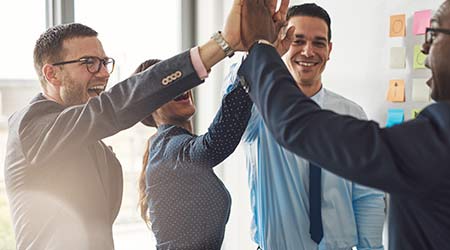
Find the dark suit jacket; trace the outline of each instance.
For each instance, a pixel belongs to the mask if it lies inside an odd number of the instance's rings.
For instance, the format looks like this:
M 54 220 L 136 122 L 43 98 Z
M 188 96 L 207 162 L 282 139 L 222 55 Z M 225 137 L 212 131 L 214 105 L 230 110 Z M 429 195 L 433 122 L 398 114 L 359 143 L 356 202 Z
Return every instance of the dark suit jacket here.
M 450 245 L 450 104 L 441 102 L 431 105 L 424 109 L 416 119 L 390 128 L 381 128 L 375 121 L 363 121 L 349 116 L 339 115 L 331 111 L 323 110 L 301 92 L 274 48 L 267 45 L 257 44 L 252 49 L 238 72 L 244 86 L 248 86 L 249 93 L 275 138 L 283 146 L 304 158 L 317 163 L 332 172 L 353 181 L 389 192 L 391 196 L 389 241 L 391 250 L 428 249 L 447 249 Z
M 18 249 L 56 249 L 113 249 L 112 226 L 120 207 L 122 195 L 122 177 L 121 166 L 114 154 L 101 140 L 135 124 L 159 107 L 181 93 L 201 83 L 191 63 L 188 51 L 165 61 L 144 72 L 117 84 L 99 96 L 91 99 L 84 105 L 64 107 L 39 95 L 27 106 L 10 117 L 5 172 L 7 193 L 9 197 Z

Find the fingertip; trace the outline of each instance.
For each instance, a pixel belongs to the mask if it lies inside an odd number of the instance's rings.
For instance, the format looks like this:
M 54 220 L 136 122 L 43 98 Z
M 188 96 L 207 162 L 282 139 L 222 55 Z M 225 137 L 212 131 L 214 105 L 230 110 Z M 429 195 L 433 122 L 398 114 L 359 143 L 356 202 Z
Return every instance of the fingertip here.
M 274 14 L 276 10 L 277 0 L 265 0 L 265 4 L 266 6 L 269 10 L 272 16 Z
M 295 26 L 290 26 L 292 27 L 289 27 L 286 33 L 288 38 L 291 39 L 293 39 L 295 31 Z
M 293 33 L 294 33 L 295 29 L 295 26 L 291 25 L 293 26 L 291 26 L 288 28 L 288 32 Z
M 282 13 L 283 17 L 284 19 L 287 12 L 289 6 L 289 2 L 291 1 L 288 0 L 282 0 L 280 5 L 279 12 Z

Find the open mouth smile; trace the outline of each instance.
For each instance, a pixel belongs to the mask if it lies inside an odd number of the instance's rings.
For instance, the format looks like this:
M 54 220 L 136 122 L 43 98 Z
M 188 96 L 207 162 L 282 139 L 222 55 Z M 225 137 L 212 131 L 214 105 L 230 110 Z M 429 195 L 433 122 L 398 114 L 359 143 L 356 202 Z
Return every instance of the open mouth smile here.
M 91 93 L 95 93 L 97 95 L 101 95 L 99 94 L 105 90 L 105 85 L 96 85 L 98 86 L 93 86 L 88 88 L 88 92 Z
M 297 61 L 293 61 L 298 65 L 304 67 L 311 67 L 315 66 L 319 64 L 318 62 L 313 62 Z
M 189 92 L 186 92 L 178 96 L 173 100 L 175 101 L 183 101 L 189 99 Z

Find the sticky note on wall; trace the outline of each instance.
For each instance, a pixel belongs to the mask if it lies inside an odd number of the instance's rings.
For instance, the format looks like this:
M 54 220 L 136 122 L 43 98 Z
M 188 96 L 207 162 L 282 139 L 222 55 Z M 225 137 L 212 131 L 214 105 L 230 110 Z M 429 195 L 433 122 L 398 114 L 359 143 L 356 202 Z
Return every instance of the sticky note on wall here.
M 404 113 L 403 109 L 388 109 L 388 111 L 387 122 L 386 127 L 390 127 L 397 124 L 401 124 L 404 120 Z
M 403 14 L 401 15 L 394 15 L 390 17 L 390 37 L 404 37 L 406 34 L 406 30 L 405 15 Z
M 411 118 L 414 119 L 417 117 L 421 110 L 419 109 L 413 109 L 411 112 Z
M 421 52 L 421 45 L 415 45 L 414 48 L 414 55 L 413 60 L 414 60 L 413 64 L 413 68 L 416 69 L 424 69 L 425 67 L 425 63 L 426 55 Z
M 423 11 L 418 11 L 414 13 L 413 29 L 413 33 L 416 35 L 426 34 L 425 33 L 425 31 L 428 26 L 429 28 L 432 11 L 430 10 L 421 10 Z
M 387 96 L 387 100 L 393 102 L 404 102 L 405 100 L 405 84 L 404 80 L 390 80 L 390 82 Z
M 391 48 L 390 59 L 390 68 L 396 69 L 405 68 L 406 64 L 405 61 L 406 53 L 406 49 L 403 47 L 393 47 Z
M 422 102 L 429 102 L 430 100 L 430 89 L 426 84 L 427 79 L 413 79 L 412 90 L 412 99 L 413 101 Z

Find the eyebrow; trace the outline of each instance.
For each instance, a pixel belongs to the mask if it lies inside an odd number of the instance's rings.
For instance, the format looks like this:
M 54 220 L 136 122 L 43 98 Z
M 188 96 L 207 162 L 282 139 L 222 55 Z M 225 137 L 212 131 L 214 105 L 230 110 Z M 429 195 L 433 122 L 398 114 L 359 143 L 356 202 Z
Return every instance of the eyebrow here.
M 78 59 L 85 58 L 94 58 L 92 57 L 103 59 L 108 59 L 111 57 L 105 56 L 99 56 L 87 55 L 83 55 L 85 56 L 82 56 Z
M 327 38 L 321 36 L 318 36 L 314 37 L 314 40 L 325 41 L 323 42 L 328 42 Z M 305 36 L 302 34 L 296 34 L 295 36 L 296 38 L 305 39 Z

